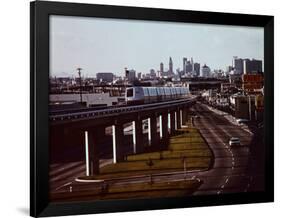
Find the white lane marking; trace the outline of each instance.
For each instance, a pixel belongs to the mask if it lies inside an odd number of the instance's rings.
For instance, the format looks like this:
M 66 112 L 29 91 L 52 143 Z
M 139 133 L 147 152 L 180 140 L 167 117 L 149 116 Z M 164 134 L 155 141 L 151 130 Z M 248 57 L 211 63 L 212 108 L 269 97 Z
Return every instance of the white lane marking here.
M 228 183 L 229 179 L 228 177 L 225 182 L 226 183 Z
M 221 192 L 222 191 L 218 191 L 217 194 L 220 194 Z
M 68 182 L 68 183 L 62 185 L 56 188 L 55 190 L 58 190 L 68 185 L 72 184 L 72 182 Z
M 226 185 L 222 185 L 221 188 L 223 189 L 225 186 Z

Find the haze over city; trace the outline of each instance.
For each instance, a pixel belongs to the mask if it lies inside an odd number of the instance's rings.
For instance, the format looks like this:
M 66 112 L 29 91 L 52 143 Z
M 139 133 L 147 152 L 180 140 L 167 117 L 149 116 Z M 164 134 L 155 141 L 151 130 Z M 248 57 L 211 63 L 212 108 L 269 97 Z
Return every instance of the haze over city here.
M 225 70 L 226 66 L 230 66 L 233 56 L 237 56 L 243 58 L 254 58 L 264 61 L 264 55 L 263 45 L 264 37 L 262 28 L 254 27 L 227 26 L 219 25 L 193 24 L 165 22 L 137 21 L 130 20 L 76 17 L 58 16 L 53 15 L 50 19 L 50 76 L 71 76 L 77 74 L 76 67 L 82 67 L 84 76 L 95 76 L 99 72 L 111 72 L 117 75 L 123 75 L 125 67 L 136 70 L 138 72 L 148 73 L 150 69 L 159 70 L 160 61 L 164 63 L 164 69 L 167 70 L 170 56 L 172 57 L 174 65 L 174 72 L 178 68 L 182 68 L 182 61 L 183 57 L 192 58 L 202 65 L 207 64 L 212 70 L 217 69 Z

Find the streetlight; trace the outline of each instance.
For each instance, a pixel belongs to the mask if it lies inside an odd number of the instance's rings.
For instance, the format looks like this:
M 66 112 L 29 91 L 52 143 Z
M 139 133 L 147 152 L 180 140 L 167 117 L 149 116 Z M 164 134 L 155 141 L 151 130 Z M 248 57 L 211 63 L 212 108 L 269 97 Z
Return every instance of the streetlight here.
M 77 67 L 80 82 L 80 89 L 79 87 L 80 93 L 80 102 L 82 105 L 82 86 L 81 73 L 82 68 L 79 67 L 78 69 Z

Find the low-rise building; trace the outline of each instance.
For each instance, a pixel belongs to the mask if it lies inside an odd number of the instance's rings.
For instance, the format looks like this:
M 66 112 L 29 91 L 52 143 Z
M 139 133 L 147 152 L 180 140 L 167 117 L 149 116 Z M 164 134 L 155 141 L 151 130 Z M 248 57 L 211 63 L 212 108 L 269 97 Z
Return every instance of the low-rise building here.
M 98 81 L 103 82 L 112 82 L 113 80 L 113 73 L 107 72 L 98 72 L 96 76 Z

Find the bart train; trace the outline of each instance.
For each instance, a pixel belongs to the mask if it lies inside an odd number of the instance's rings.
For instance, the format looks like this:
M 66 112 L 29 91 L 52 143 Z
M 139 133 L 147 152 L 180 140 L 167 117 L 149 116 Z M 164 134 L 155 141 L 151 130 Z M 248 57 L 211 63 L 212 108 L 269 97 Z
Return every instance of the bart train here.
M 127 105 L 132 105 L 143 104 L 159 102 L 164 101 L 174 100 L 183 98 L 188 97 L 189 93 L 189 89 L 186 87 L 129 87 L 131 88 L 126 88 L 125 95 L 125 100 Z

